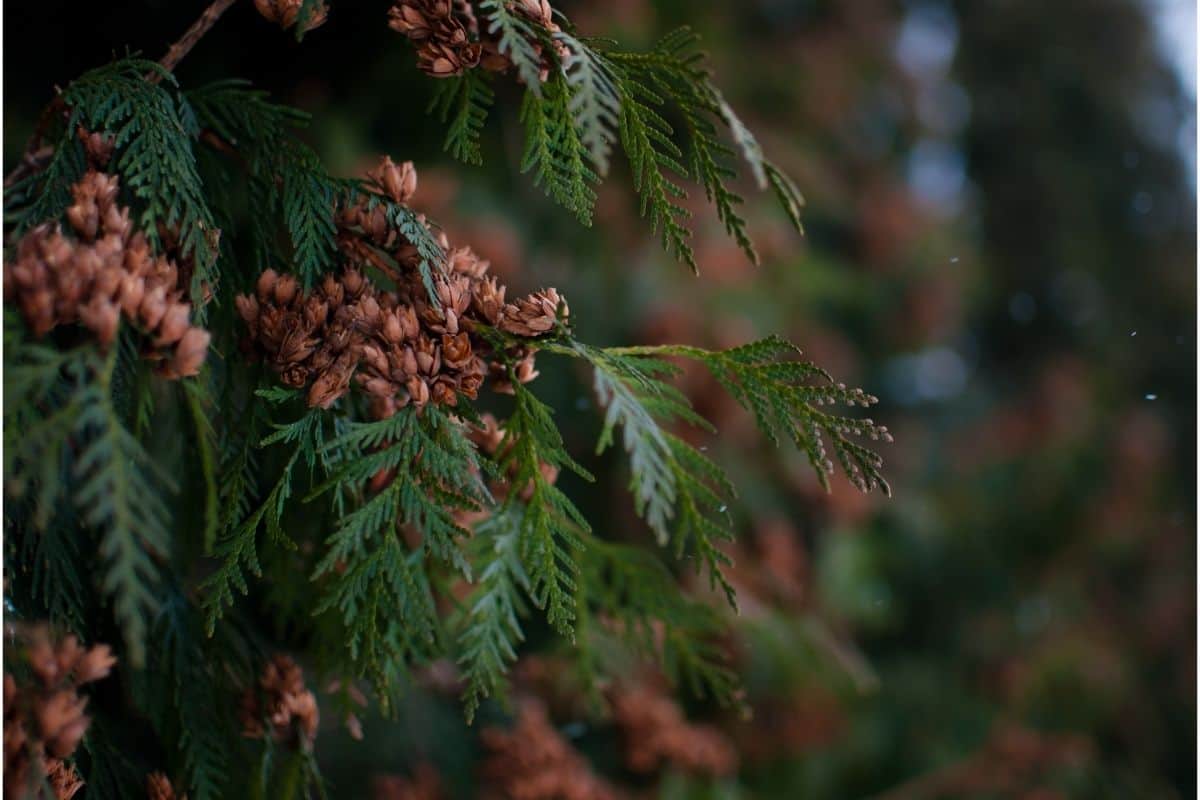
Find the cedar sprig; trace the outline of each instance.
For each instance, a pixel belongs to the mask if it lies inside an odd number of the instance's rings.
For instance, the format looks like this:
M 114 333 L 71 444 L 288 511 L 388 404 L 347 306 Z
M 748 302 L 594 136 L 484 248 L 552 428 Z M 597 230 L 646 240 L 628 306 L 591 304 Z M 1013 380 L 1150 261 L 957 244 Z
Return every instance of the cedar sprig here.
M 685 396 L 666 380 L 678 373 L 677 367 L 654 357 L 633 358 L 573 341 L 564 351 L 592 365 L 594 385 L 599 402 L 605 409 L 604 425 L 596 448 L 599 454 L 612 444 L 616 427 L 622 428 L 622 442 L 631 462 L 630 487 L 638 514 L 644 518 L 662 546 L 670 545 L 678 557 L 694 553 L 697 566 L 707 570 L 713 587 L 720 587 L 730 604 L 736 606 L 735 591 L 722 572 L 730 561 L 719 545 L 735 538 L 728 505 L 735 492 L 724 472 L 706 455 L 670 431 L 671 423 L 682 422 L 712 431 L 711 425 L 694 411 Z

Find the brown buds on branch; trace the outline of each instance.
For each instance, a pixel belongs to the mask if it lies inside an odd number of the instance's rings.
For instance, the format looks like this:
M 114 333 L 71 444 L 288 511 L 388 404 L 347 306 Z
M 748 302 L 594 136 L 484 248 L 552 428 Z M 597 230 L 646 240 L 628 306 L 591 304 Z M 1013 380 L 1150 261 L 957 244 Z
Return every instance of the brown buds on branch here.
M 4 265 L 6 298 L 16 303 L 34 336 L 42 337 L 59 325 L 81 324 L 90 331 L 103 348 L 113 344 L 122 318 L 144 333 L 144 355 L 157 364 L 158 372 L 171 379 L 197 374 L 207 355 L 209 332 L 190 324 L 191 312 L 179 266 L 169 258 L 152 254 L 145 234 L 134 230 L 129 208 L 118 204 L 118 177 L 94 170 L 89 170 L 71 189 L 73 202 L 65 211 L 68 227 L 48 222 L 28 232 L 16 245 L 16 259 Z M 93 162 L 108 158 L 112 146 L 104 138 L 80 132 Z
M 107 644 L 84 648 L 73 634 L 55 639 L 46 626 L 17 625 L 12 630 L 15 635 L 8 647 L 15 647 L 28 670 L 28 676 L 19 679 L 9 672 L 4 674 L 4 791 L 7 796 L 24 798 L 26 789 L 41 776 L 49 783 L 57 798 L 72 798 L 84 784 L 74 769 L 64 760 L 72 757 L 91 721 L 85 713 L 87 698 L 78 694 L 79 687 L 102 679 L 108 675 L 116 660 Z
M 382 206 L 362 201 L 339 212 L 339 251 L 346 266 L 340 274 L 327 276 L 309 292 L 302 292 L 296 279 L 269 269 L 260 276 L 254 293 L 237 297 L 237 308 L 248 329 L 247 348 L 262 357 L 288 386 L 308 389 L 308 404 L 327 408 L 348 391 L 353 380 L 371 399 L 374 416 L 385 419 L 409 404 L 455 406 L 460 395 L 474 400 L 489 373 L 497 377 L 496 389 L 503 391 L 508 384 L 508 370 L 495 358 L 490 341 L 481 334 L 481 326 L 493 327 L 526 340 L 549 334 L 567 314 L 566 302 L 551 288 L 506 304 L 506 288 L 488 274 L 489 264 L 467 247 L 451 248 L 443 233 L 439 242 L 447 253 L 445 273 L 434 277 L 434 303 L 419 276 L 417 250 L 390 221 Z M 398 204 L 408 201 L 415 191 L 418 176 L 410 161 L 398 164 L 386 157 L 367 175 L 374 189 Z M 534 379 L 533 347 L 521 346 L 503 356 L 518 359 L 517 378 L 523 382 Z M 379 288 L 364 275 L 373 268 L 395 281 L 391 290 Z

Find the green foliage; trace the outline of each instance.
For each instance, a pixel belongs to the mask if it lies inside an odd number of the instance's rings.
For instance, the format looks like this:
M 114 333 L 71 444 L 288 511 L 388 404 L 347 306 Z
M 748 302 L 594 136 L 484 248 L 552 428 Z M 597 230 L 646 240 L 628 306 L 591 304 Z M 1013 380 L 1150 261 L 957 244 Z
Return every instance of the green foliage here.
M 720 586 L 731 605 L 736 605 L 734 590 L 721 572 L 730 560 L 719 548 L 718 543 L 735 539 L 727 503 L 736 492 L 722 470 L 700 451 L 663 427 L 679 420 L 711 431 L 709 423 L 694 412 L 684 395 L 664 380 L 676 374 L 679 368 L 654 357 L 633 357 L 573 342 L 567 352 L 584 359 L 594 367 L 594 385 L 600 404 L 606 408 L 604 425 L 596 450 L 601 453 L 612 444 L 614 429 L 620 425 L 631 465 L 630 490 L 634 493 L 636 509 L 655 533 L 660 545 L 672 544 L 677 556 L 694 551 L 697 566 L 707 568 L 711 584 Z
M 641 196 L 641 215 L 649 218 L 653 229 L 659 233 L 664 249 L 696 269 L 694 255 L 688 240 L 692 234 L 683 222 L 691 215 L 680 203 L 687 198 L 687 192 L 664 170 L 671 170 L 677 176 L 686 176 L 688 170 L 680 163 L 683 153 L 671 138 L 674 132 L 669 123 L 652 108 L 662 99 L 641 83 L 622 83 L 620 140 L 632 166 L 634 187 Z
M 521 164 L 522 172 L 533 172 L 535 185 L 542 186 L 549 196 L 575 214 L 584 225 L 590 226 L 596 194 L 591 185 L 599 178 L 586 163 L 588 156 L 571 113 L 570 89 L 565 79 L 556 73 L 537 93 L 527 88 L 519 117 L 526 128 L 526 142 Z
M 173 479 L 156 465 L 136 438 L 126 429 L 112 404 L 110 386 L 115 349 L 103 365 L 96 365 L 96 380 L 85 385 L 79 395 L 80 408 L 75 430 L 85 442 L 73 470 L 79 482 L 74 498 L 83 521 L 100 532 L 99 555 L 104 565 L 100 588 L 110 597 L 133 665 L 140 666 L 145 661 L 145 639 L 150 617 L 158 606 L 151 586 L 158 573 L 155 558 L 166 557 L 170 548 L 170 514 L 160 487 L 174 492 Z
M 484 75 L 476 69 L 439 82 L 429 108 L 443 123 L 450 121 L 444 144 L 444 150 L 460 161 L 476 165 L 483 164 L 480 148 L 480 138 L 489 110 L 494 100 L 494 93 Z
M 511 488 L 504 506 L 520 505 L 520 556 L 528 574 L 530 595 L 536 606 L 546 611 L 548 623 L 563 636 L 571 637 L 573 633 L 575 577 L 578 571 L 577 552 L 581 545 L 580 532 L 590 532 L 590 525 L 571 501 L 544 473 L 543 465 L 555 470 L 569 469 L 589 481 L 593 477 L 569 456 L 549 408 L 516 379 L 515 371 L 510 367 L 510 380 L 514 386 L 515 406 L 506 424 L 498 461 L 501 470 L 508 475 Z
M 60 215 L 71 203 L 70 186 L 83 175 L 87 167 L 84 148 L 78 140 L 63 136 L 46 166 L 42 171 L 34 171 L 12 185 L 5 187 L 4 198 L 5 221 L 13 226 L 14 234 L 19 235 L 43 221 Z
M 208 800 L 223 797 L 229 785 L 230 743 L 226 734 L 231 721 L 223 711 L 226 707 L 222 695 L 231 691 L 221 672 L 223 655 L 207 646 L 197 612 L 178 591 L 171 591 L 166 596 L 150 635 L 155 644 L 145 676 L 148 691 L 141 703 L 164 741 L 176 743 L 172 759 L 185 779 L 188 795 L 199 800 Z
M 315 157 L 306 147 L 281 148 L 282 151 L 297 150 L 302 156 L 285 161 L 282 173 L 284 219 L 293 247 L 293 262 L 304 285 L 311 286 L 332 266 L 333 243 L 336 232 L 334 221 L 335 188 L 323 170 L 317 165 Z
M 311 577 L 324 584 L 317 612 L 335 611 L 342 617 L 350 659 L 381 682 L 392 666 L 427 651 L 436 637 L 438 621 L 425 575 L 427 559 L 435 557 L 469 578 L 470 568 L 458 542 L 470 534 L 456 521 L 456 513 L 479 511 L 491 502 L 477 452 L 459 424 L 432 405 L 420 411 L 411 406 L 380 422 L 352 423 L 345 433 L 323 446 L 322 453 L 338 453 L 340 466 L 308 496 L 312 499 L 336 491 L 362 499 L 355 509 L 341 516 Z M 403 525 L 421 533 L 422 547 L 409 554 L 402 545 L 397 527 Z M 365 498 L 364 485 L 382 475 L 387 481 Z
M 520 618 L 525 612 L 524 596 L 530 591 L 530 583 L 520 557 L 521 529 L 525 509 L 519 504 L 507 504 L 475 528 L 475 540 L 481 565 L 478 587 L 467 600 L 468 611 L 460 623 L 458 659 L 466 686 L 463 693 L 464 709 L 468 722 L 472 721 L 482 699 L 501 692 L 504 685 L 503 679 L 509 665 L 517 659 L 516 648 L 524 638 Z
M 302 41 L 309 28 L 309 23 L 315 14 L 317 14 L 324 4 L 325 0 L 302 0 L 300 7 L 297 13 L 294 25 L 294 34 L 297 42 Z
M 292 445 L 292 449 L 274 485 L 261 505 L 246 518 L 222 535 L 214 549 L 214 555 L 220 562 L 218 568 L 202 583 L 203 603 L 206 614 L 206 624 L 210 635 L 226 608 L 233 605 L 235 589 L 246 595 L 249 589 L 245 573 L 258 577 L 263 573 L 258 554 L 258 529 L 265 524 L 269 542 L 277 546 L 293 547 L 294 543 L 283 529 L 283 517 L 293 493 L 293 482 L 298 464 L 302 461 L 313 471 L 319 462 L 318 452 L 323 444 L 323 420 L 319 409 L 310 409 L 293 423 L 273 425 L 275 431 L 258 442 L 259 447 L 268 447 L 275 444 Z M 294 398 L 294 393 L 286 390 L 260 390 L 257 394 L 268 402 L 284 403 Z
M 204 488 L 203 518 L 204 548 L 207 553 L 215 543 L 221 522 L 220 489 L 217 472 L 217 434 L 211 418 L 214 408 L 214 400 L 209 394 L 206 382 L 209 370 L 205 371 L 199 379 L 180 383 L 195 432 L 194 442 L 199 462 L 200 475 Z
M 799 232 L 803 233 L 803 227 L 801 219 L 801 211 L 805 204 L 803 197 L 791 179 L 775 165 L 766 160 L 763 164 L 765 173 L 774 194 L 786 213 L 794 228 Z
M 191 294 L 197 315 L 203 316 L 203 284 L 216 284 L 217 232 L 198 173 L 192 144 L 199 131 L 187 100 L 161 85 L 175 86 L 174 78 L 153 62 L 128 57 L 91 71 L 69 84 L 61 96 L 70 112 L 59 148 L 70 148 L 79 125 L 90 131 L 111 134 L 117 151 L 111 168 L 121 176 L 122 186 L 140 201 L 141 208 L 137 218 L 138 226 L 161 252 L 160 224 L 169 230 L 177 230 L 180 253 L 194 260 Z M 52 208 L 47 216 L 56 216 L 63 208 Z
M 672 575 L 653 554 L 635 547 L 593 538 L 588 539 L 582 574 L 583 594 L 593 614 L 608 619 L 607 628 L 638 655 L 659 663 L 668 679 L 675 685 L 684 685 L 697 697 L 711 696 L 723 705 L 739 703 L 740 682 L 718 640 L 726 628 L 721 616 L 711 606 L 687 597 Z
M 434 273 L 446 274 L 447 264 L 446 256 L 436 238 L 419 216 L 408 207 L 391 202 L 385 198 L 369 195 L 368 204 L 377 202 L 385 204 L 388 221 L 415 247 L 420 258 L 418 267 L 423 283 L 432 305 L 440 308 L 440 303 L 433 282 Z
M 293 131 L 309 123 L 306 113 L 267 101 L 267 93 L 252 88 L 247 82 L 234 80 L 214 83 L 186 94 L 200 122 L 240 156 L 235 163 L 244 167 L 254 205 L 251 232 L 255 262 L 251 265 L 255 275 L 265 263 L 281 257 L 276 244 L 276 227 L 281 219 L 291 245 L 291 261 L 298 276 L 307 287 L 332 267 L 334 250 L 334 201 L 343 188 L 327 176 L 312 150 L 294 139 Z
M 891 441 L 886 427 L 876 425 L 872 420 L 827 413 L 816 407 L 841 403 L 865 408 L 877 402 L 877 398 L 835 382 L 828 372 L 811 362 L 792 360 L 801 350 L 779 337 L 772 336 L 746 345 L 715 352 L 687 346 L 656 346 L 609 349 L 609 355 L 639 357 L 673 355 L 694 359 L 703 363 L 721 384 L 744 408 L 752 413 L 760 429 L 778 446 L 780 438 L 788 438 L 806 455 L 827 491 L 834 470 L 832 461 L 826 457 L 825 439 L 829 441 L 846 477 L 863 492 L 879 488 L 890 495 L 890 487 L 880 472 L 883 459 L 870 449 L 850 439 L 849 435 Z
M 642 70 L 646 80 L 677 107 L 686 130 L 692 178 L 703 186 L 708 199 L 714 206 L 726 230 L 753 263 L 758 263 L 758 258 L 745 228 L 745 221 L 734 208 L 744 202 L 742 197 L 728 188 L 726 182 L 736 178 L 736 172 L 726 164 L 734 152 L 717 139 L 717 121 L 728 122 L 732 116 L 731 111 L 708 80 L 708 74 L 703 65 L 703 55 L 696 50 L 700 38 L 685 27 L 671 33 L 656 46 L 655 54 L 660 56 L 656 69 L 648 69 L 637 62 L 626 62 L 626 67 L 634 71 Z M 748 131 L 739 123 L 734 132 L 754 159 L 754 148 L 749 146 Z
M 514 390 L 496 455 L 482 456 L 468 433 L 478 414 L 462 397 L 455 409 L 406 407 L 387 420 L 364 421 L 365 402 L 355 391 L 328 410 L 309 408 L 296 390 L 260 387 L 264 370 L 239 364 L 234 343 L 242 331 L 229 299 L 268 266 L 288 265 L 308 287 L 338 267 L 337 212 L 359 202 L 378 210 L 415 247 L 422 282 L 436 305 L 435 280 L 448 266 L 433 224 L 360 181 L 334 179 L 295 134 L 309 119 L 238 80 L 179 93 L 172 77 L 150 62 L 127 57 L 81 76 L 61 94 L 66 116 L 45 167 L 11 187 L 10 233 L 59 217 L 70 202 L 68 187 L 87 168 L 76 127 L 108 133 L 117 145 L 112 166 L 158 252 L 175 248 L 194 264 L 192 297 L 212 288 L 214 347 L 202 376 L 165 387 L 139 352 L 140 337 L 127 328 L 111 350 L 71 346 L 81 332 L 64 326 L 45 343 L 31 343 L 15 314 L 6 314 L 5 465 L 15 503 L 5 528 L 19 535 L 8 552 L 22 568 L 8 597 L 82 632 L 107 603 L 122 634 L 121 663 L 136 667 L 130 689 L 164 746 L 161 755 L 194 798 L 217 798 L 236 791 L 239 754 L 225 700 L 251 680 L 253 637 L 229 633 L 247 620 L 238 597 L 268 570 L 259 611 L 277 612 L 274 644 L 315 652 L 320 677 L 372 681 L 385 711 L 394 703 L 410 667 L 451 651 L 461 664 L 468 720 L 486 698 L 501 695 L 534 607 L 592 670 L 599 640 L 659 663 L 672 682 L 729 703 L 739 689 L 720 648 L 724 610 L 688 597 L 654 552 L 611 541 L 593 528 L 555 477 L 565 471 L 593 480 L 568 452 L 551 407 L 517 379 L 513 353 L 531 344 L 479 326 Z M 524 84 L 522 169 L 555 200 L 590 225 L 599 182 L 619 141 L 629 158 L 642 207 L 669 251 L 693 265 L 684 182 L 701 184 L 731 237 L 754 258 L 731 184 L 734 149 L 720 141 L 719 126 L 726 125 L 761 188 L 773 188 L 797 223 L 801 198 L 710 83 L 692 33 L 679 30 L 642 55 L 562 31 L 551 35 L 502 0 L 483 0 L 483 19 Z M 819 411 L 827 402 L 865 403 L 866 395 L 833 385 L 817 366 L 791 360 L 794 349 L 775 339 L 716 353 L 687 347 L 601 349 L 578 343 L 562 324 L 537 347 L 588 361 L 605 415 L 597 455 L 620 439 L 629 460 L 633 505 L 662 545 L 691 560 L 735 603 L 722 544 L 733 539 L 732 487 L 721 468 L 677 433 L 680 424 L 713 430 L 671 382 L 679 370 L 666 357 L 685 356 L 704 363 L 772 438 L 792 438 L 828 483 L 827 440 L 850 478 L 864 487 L 881 484 L 878 458 L 847 434 L 887 435 L 872 423 Z M 481 131 L 494 96 L 484 72 L 445 81 L 433 107 L 450 126 L 444 148 L 461 161 L 481 162 Z M 270 739 L 255 748 L 252 795 L 291 796 L 323 789 L 311 752 L 286 752 Z M 119 797 L 131 783 L 124 767 L 93 766 L 89 784 Z M 443 604 L 461 580 L 476 584 L 445 630 Z M 110 745 L 100 734 L 87 745 L 98 762 Z M 98 562 L 99 586 L 87 578 L 88 562 Z M 316 6 L 305 0 L 296 32 Z
M 621 113 L 621 94 L 613 71 L 600 55 L 576 37 L 564 32 L 559 32 L 553 37 L 566 48 L 567 54 L 563 61 L 563 68 L 570 91 L 567 111 L 579 131 L 579 137 L 597 173 L 602 176 L 608 173 L 611 152 Z
M 725 129 L 748 164 L 759 190 L 771 189 L 798 231 L 803 200 L 789 178 L 763 155 L 760 144 L 713 84 L 697 35 L 685 26 L 666 35 L 648 52 L 626 52 L 610 41 L 581 38 L 567 31 L 549 31 L 510 11 L 502 0 L 481 2 L 492 30 L 501 32 L 500 49 L 511 58 L 526 89 L 519 118 L 526 129 L 521 171 L 533 171 L 535 184 L 588 226 L 596 196 L 592 184 L 608 173 L 612 145 L 618 141 L 631 164 L 634 188 L 641 198 L 641 213 L 659 235 L 664 249 L 696 270 L 684 181 L 700 184 L 728 234 L 754 264 L 759 260 L 739 209 L 745 199 L 730 187 L 737 175 L 730 162 L 737 152 L 720 138 Z M 492 96 L 471 100 L 471 72 L 440 88 L 434 103 L 444 121 L 456 105 L 446 147 L 461 159 L 475 164 L 480 160 L 477 138 L 484 116 L 479 107 L 490 104 Z
M 541 94 L 542 51 L 538 42 L 545 38 L 545 32 L 509 7 L 509 0 L 481 0 L 479 8 L 487 24 L 488 33 L 498 37 L 497 48 L 500 54 L 507 56 L 515 67 L 519 78 L 526 88 L 535 94 Z

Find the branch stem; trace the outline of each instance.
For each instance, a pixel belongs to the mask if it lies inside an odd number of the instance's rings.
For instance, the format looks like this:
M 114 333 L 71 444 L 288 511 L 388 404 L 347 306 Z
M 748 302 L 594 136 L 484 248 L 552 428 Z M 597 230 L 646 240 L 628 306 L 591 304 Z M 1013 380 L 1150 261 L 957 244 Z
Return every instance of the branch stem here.
M 167 72 L 171 72 L 199 41 L 214 25 L 220 17 L 237 0 L 214 0 L 188 29 L 179 40 L 172 44 L 159 63 Z M 149 79 L 153 82 L 157 82 L 160 78 L 157 74 Z

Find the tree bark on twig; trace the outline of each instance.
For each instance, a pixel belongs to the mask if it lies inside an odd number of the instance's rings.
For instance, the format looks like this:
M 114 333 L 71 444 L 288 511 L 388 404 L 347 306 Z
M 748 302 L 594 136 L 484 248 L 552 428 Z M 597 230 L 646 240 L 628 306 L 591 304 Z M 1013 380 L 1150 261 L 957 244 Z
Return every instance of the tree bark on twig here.
M 188 29 L 179 40 L 172 44 L 159 63 L 167 72 L 171 72 L 196 44 L 214 25 L 220 17 L 236 0 L 214 0 Z M 156 75 L 149 79 L 156 82 L 160 78 Z

